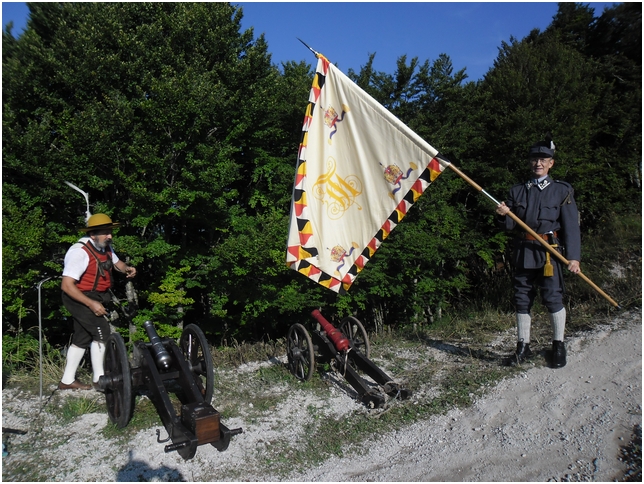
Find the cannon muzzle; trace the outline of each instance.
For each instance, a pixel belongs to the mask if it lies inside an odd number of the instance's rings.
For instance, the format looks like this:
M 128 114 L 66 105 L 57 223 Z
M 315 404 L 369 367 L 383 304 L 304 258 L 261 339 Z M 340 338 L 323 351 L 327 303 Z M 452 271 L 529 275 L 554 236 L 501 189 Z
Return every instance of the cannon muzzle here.
M 311 315 L 319 322 L 321 326 L 333 343 L 337 351 L 342 352 L 347 350 L 350 346 L 350 342 L 341 331 L 336 328 L 329 322 L 324 317 L 320 312 L 321 311 L 317 310 L 312 311 Z
M 167 370 L 170 366 L 172 362 L 172 358 L 164 346 L 154 327 L 153 323 L 150 321 L 145 321 L 143 325 L 148 335 L 151 345 L 152 352 L 155 357 L 155 361 L 158 368 Z

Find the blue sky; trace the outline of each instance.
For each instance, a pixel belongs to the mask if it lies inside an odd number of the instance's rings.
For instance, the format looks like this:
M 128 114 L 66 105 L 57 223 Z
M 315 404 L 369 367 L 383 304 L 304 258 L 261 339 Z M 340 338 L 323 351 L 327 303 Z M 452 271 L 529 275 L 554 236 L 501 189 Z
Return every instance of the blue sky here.
M 545 29 L 550 23 L 557 10 L 557 3 L 550 2 L 342 2 L 245 2 L 234 4 L 243 7 L 242 29 L 253 27 L 255 38 L 264 32 L 273 63 L 302 60 L 315 65 L 315 58 L 296 38 L 301 39 L 314 49 L 323 54 L 346 73 L 350 67 L 357 71 L 365 64 L 370 53 L 375 53 L 374 68 L 393 75 L 398 57 L 406 53 L 408 60 L 414 57 L 432 62 L 443 52 L 451 58 L 455 71 L 465 68 L 470 80 L 480 79 L 492 67 L 502 41 L 509 41 L 510 37 L 523 38 L 534 28 Z M 19 35 L 25 27 L 29 10 L 24 2 L 2 2 L 3 29 L 9 20 L 14 22 L 13 35 Z M 613 3 L 583 2 L 594 8 L 596 16 Z

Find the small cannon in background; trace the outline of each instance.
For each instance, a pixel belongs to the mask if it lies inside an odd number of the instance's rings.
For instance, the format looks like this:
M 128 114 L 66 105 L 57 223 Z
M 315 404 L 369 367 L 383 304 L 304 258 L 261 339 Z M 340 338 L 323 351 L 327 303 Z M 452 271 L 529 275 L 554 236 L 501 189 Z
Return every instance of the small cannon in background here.
M 220 414 L 210 404 L 213 394 L 214 377 L 212 357 L 204 334 L 198 326 L 191 324 L 183 330 L 178 346 L 173 340 L 159 337 L 152 322 L 146 321 L 144 326 L 150 342 L 139 341 L 134 344 L 132 366 L 129 362 L 124 341 L 119 333 L 112 333 L 107 340 L 104 364 L 104 375 L 99 378 L 98 385 L 105 393 L 109 418 L 119 428 L 125 427 L 131 420 L 135 394 L 147 394 L 155 406 L 169 436 L 167 440 L 160 440 L 157 434 L 159 444 L 171 439 L 173 443 L 165 446 L 165 452 L 177 451 L 186 460 L 193 458 L 196 452 L 197 446 L 209 443 L 220 451 L 226 450 L 232 436 L 241 433 L 242 429 L 229 429 L 220 422 Z M 175 392 L 181 403 L 181 416 L 177 415 L 169 396 L 169 390 L 178 386 L 180 391 Z
M 287 354 L 289 370 L 298 380 L 307 381 L 312 377 L 317 352 L 323 360 L 330 362 L 336 371 L 345 378 L 358 393 L 360 400 L 370 408 L 379 408 L 385 404 L 385 394 L 395 398 L 405 399 L 411 396 L 411 391 L 402 388 L 370 360 L 370 344 L 366 330 L 359 320 L 351 316 L 342 319 L 338 329 L 326 320 L 318 310 L 314 310 L 311 314 L 318 323 L 318 328 L 310 333 L 302 324 L 296 323 L 289 328 L 287 340 Z M 358 370 L 371 377 L 378 385 L 377 389 L 358 374 Z

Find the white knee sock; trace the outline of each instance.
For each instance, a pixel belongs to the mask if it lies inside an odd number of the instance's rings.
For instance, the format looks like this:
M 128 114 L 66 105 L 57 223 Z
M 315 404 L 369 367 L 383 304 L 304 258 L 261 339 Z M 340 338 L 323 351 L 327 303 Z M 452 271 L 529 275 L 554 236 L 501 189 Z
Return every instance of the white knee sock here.
M 104 375 L 104 369 L 103 364 L 105 351 L 106 347 L 104 343 L 96 341 L 92 341 L 90 348 L 91 359 L 93 371 L 93 382 L 96 383 L 98 382 L 100 376 Z
M 72 344 L 68 349 L 67 353 L 65 370 L 61 382 L 68 385 L 75 381 L 76 371 L 85 353 L 85 349 L 76 346 Z
M 553 334 L 553 340 L 559 341 L 563 342 L 564 338 L 564 334 L 566 319 L 566 311 L 564 307 L 561 310 L 555 313 L 549 313 L 549 317 L 552 324 Z
M 527 344 L 530 343 L 531 318 L 530 314 L 524 314 L 516 313 L 517 325 L 517 338 L 520 343 L 522 341 Z

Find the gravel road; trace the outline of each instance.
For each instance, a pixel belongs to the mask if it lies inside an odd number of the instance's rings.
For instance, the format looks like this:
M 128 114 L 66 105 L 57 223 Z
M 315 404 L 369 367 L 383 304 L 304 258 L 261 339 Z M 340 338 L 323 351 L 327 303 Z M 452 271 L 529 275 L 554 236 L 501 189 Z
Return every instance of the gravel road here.
M 621 449 L 629 443 L 634 427 L 642 422 L 642 343 L 641 312 L 637 310 L 618 314 L 612 321 L 591 332 L 567 338 L 568 365 L 558 370 L 537 366 L 516 377 L 505 379 L 466 409 L 454 409 L 447 414 L 419 422 L 345 452 L 342 458 L 334 457 L 311 469 L 295 469 L 285 478 L 271 474 L 271 445 L 287 437 L 297 443 L 313 407 L 318 415 L 326 412 L 333 417 L 366 410 L 337 385 L 330 385 L 329 397 L 324 401 L 304 391 L 292 392 L 265 418 L 236 417 L 224 423 L 230 428 L 243 427 L 244 433 L 234 437 L 228 450 L 219 453 L 209 445 L 200 447 L 194 459 L 185 462 L 175 453 L 163 454 L 152 429 L 141 431 L 128 441 L 105 438 L 101 431 L 108 422 L 104 407 L 98 412 L 86 414 L 63 427 L 54 413 L 42 412 L 38 397 L 14 388 L 2 390 L 2 426 L 30 430 L 26 435 L 2 435 L 8 442 L 9 455 L 3 458 L 2 481 L 44 480 L 66 482 L 75 481 L 325 481 L 610 481 L 623 478 L 626 466 L 619 458 Z M 257 371 L 257 363 L 238 368 L 236 372 Z M 289 390 L 274 388 L 275 393 Z
M 560 369 L 536 367 L 517 377 L 503 381 L 494 390 L 466 410 L 453 410 L 446 415 L 418 423 L 373 442 L 367 442 L 364 447 L 373 449 L 364 455 L 330 459 L 321 466 L 293 476 L 294 481 L 608 481 L 624 476 L 623 465 L 619 460 L 620 448 L 629 442 L 634 426 L 642 423 L 642 338 L 641 315 L 631 314 L 625 325 L 618 329 L 608 326 L 592 333 L 585 338 L 572 338 L 568 343 L 568 365 Z

